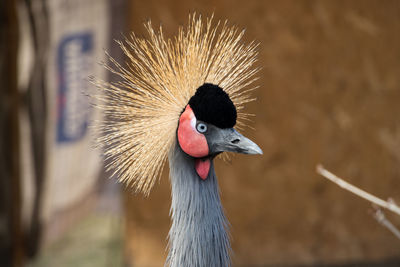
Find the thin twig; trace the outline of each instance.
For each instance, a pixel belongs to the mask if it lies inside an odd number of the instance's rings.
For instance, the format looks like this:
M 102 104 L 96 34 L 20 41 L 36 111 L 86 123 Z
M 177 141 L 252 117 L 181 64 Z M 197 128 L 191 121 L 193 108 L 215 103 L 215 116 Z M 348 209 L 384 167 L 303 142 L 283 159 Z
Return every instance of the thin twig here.
M 324 168 L 323 166 L 319 164 L 316 168 L 316 172 L 326 178 L 335 183 L 341 187 L 377 205 L 387 209 L 397 214 L 398 215 L 400 215 L 400 207 L 396 205 L 393 201 L 385 201 L 349 183 L 338 177 Z
M 400 239 L 400 230 L 395 227 L 386 217 L 383 211 L 377 206 L 373 204 L 372 206 L 373 206 L 374 211 L 373 216 L 379 223 L 385 227 L 391 232 L 399 239 Z

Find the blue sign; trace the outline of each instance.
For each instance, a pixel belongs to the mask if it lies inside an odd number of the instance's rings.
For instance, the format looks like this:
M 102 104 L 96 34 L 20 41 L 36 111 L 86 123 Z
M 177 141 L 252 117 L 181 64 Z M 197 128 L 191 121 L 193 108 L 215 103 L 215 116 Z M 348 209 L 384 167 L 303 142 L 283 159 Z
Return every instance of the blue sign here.
M 57 123 L 57 142 L 61 143 L 77 141 L 85 136 L 87 130 L 90 110 L 90 105 L 88 100 L 84 93 L 87 91 L 88 84 L 87 77 L 91 74 L 92 68 L 93 39 L 91 33 L 82 33 L 67 36 L 61 41 L 58 50 L 58 56 L 57 60 L 59 85 L 57 101 L 58 112 Z

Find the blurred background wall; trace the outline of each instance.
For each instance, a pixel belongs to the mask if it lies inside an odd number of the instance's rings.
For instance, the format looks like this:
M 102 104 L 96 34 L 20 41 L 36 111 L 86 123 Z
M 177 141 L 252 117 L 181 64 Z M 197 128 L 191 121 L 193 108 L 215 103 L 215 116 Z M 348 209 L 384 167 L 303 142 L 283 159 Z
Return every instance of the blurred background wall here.
M 92 0 L 57 0 L 53 1 L 39 0 L 27 0 L 25 1 L 2 1 L 1 6 L 1 52 L 0 56 L 1 84 L 1 105 L 0 128 L 1 161 L 0 250 L 0 266 L 23 266 L 39 256 L 52 254 L 47 252 L 56 243 L 77 248 L 73 257 L 79 258 L 78 252 L 84 237 L 78 238 L 78 244 L 68 243 L 65 238 L 70 230 L 96 209 L 103 209 L 100 194 L 105 189 L 104 175 L 101 151 L 94 149 L 94 140 L 98 134 L 92 128 L 101 117 L 98 111 L 91 107 L 89 96 L 95 88 L 88 81 L 89 75 L 105 80 L 114 79 L 99 63 L 106 60 L 105 49 L 118 59 L 121 52 L 110 48 L 115 32 L 125 32 L 124 1 Z M 53 261 L 39 261 L 33 266 L 64 266 L 57 260 L 63 258 L 59 256 Z M 119 189 L 114 186 L 114 195 L 118 199 Z M 84 253 L 91 255 L 90 249 L 86 248 Z M 103 232 L 98 232 L 93 235 L 101 236 Z M 97 229 L 94 222 L 92 228 Z
M 113 40 L 132 30 L 146 37 L 143 22 L 150 18 L 155 26 L 161 23 L 167 36 L 172 37 L 180 25 L 186 25 L 188 14 L 195 11 L 205 16 L 215 13 L 215 20 L 223 19 L 246 29 L 245 41 L 257 40 L 261 44 L 258 66 L 262 67 L 255 102 L 248 105 L 248 111 L 256 115 L 245 134 L 260 145 L 264 152 L 262 157 L 234 156 L 230 162 L 216 162 L 223 202 L 230 223 L 235 266 L 400 266 L 400 241 L 371 217 L 369 204 L 315 174 L 315 166 L 319 163 L 358 186 L 383 198 L 392 197 L 400 203 L 400 123 L 399 119 L 400 75 L 400 2 L 395 0 L 335 1 L 227 1 L 221 0 L 207 1 L 179 0 L 157 1 L 31 0 L 21 1 L 14 0 L 0 2 L 0 266 L 163 266 L 166 255 L 166 238 L 170 224 L 169 216 L 170 192 L 167 170 L 148 198 L 133 193 L 128 189 L 122 193 L 123 201 L 121 208 L 119 186 L 104 173 L 100 152 L 92 148 L 94 135 L 90 126 L 99 116 L 90 107 L 86 97 L 93 89 L 86 79 L 90 74 L 108 81 L 115 79 L 97 63 L 105 59 L 103 48 L 120 61 L 124 60 L 118 47 Z M 400 225 L 400 218 L 386 214 L 395 225 Z
M 362 263 L 385 262 L 382 266 L 388 266 L 390 260 L 395 261 L 394 266 L 400 265 L 399 241 L 373 219 L 369 213 L 370 205 L 327 181 L 315 174 L 315 165 L 320 163 L 359 186 L 384 198 L 391 196 L 400 201 L 400 122 L 399 118 L 400 80 L 400 1 L 164 1 L 131 1 L 129 21 L 132 31 L 145 33 L 141 23 L 150 17 L 155 25 L 161 22 L 166 34 L 173 35 L 179 25 L 186 24 L 188 11 L 196 11 L 206 15 L 215 14 L 215 19 L 228 19 L 230 23 L 246 29 L 246 41 L 255 40 L 261 43 L 258 66 L 262 67 L 258 83 L 260 87 L 255 93 L 257 100 L 248 105 L 248 110 L 256 115 L 251 125 L 255 130 L 248 129 L 246 135 L 257 142 L 265 153 L 262 157 L 234 156 L 231 164 L 217 162 L 217 169 L 225 210 L 230 221 L 233 240 L 234 262 L 236 266 L 295 265 L 302 264 L 309 265 Z M 169 226 L 168 212 L 169 204 L 169 183 L 166 174 L 147 200 L 125 192 L 125 204 L 127 228 L 126 238 L 129 262 L 142 266 L 161 266 L 165 256 L 166 237 Z M 391 217 L 394 223 L 400 224 L 400 217 Z

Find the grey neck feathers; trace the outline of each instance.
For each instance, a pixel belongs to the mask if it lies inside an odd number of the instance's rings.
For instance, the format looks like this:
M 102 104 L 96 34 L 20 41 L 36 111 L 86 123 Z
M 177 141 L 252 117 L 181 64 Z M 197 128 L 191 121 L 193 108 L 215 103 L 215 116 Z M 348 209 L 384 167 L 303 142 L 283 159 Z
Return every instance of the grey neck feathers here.
M 170 176 L 172 191 L 172 203 L 171 208 L 172 224 L 169 234 L 169 253 L 166 265 L 172 267 L 224 267 L 231 266 L 230 255 L 231 250 L 227 230 L 227 223 L 220 200 L 218 184 L 213 165 L 211 162 L 209 177 L 203 181 L 197 174 L 194 167 L 194 159 L 185 154 L 176 144 L 169 154 Z

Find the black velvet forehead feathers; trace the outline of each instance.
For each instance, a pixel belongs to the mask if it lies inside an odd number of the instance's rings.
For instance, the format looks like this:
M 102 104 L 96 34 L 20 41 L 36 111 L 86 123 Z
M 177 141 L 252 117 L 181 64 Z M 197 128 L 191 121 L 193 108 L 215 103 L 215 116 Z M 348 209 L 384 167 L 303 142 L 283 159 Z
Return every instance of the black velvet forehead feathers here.
M 236 108 L 226 92 L 223 89 L 216 85 L 208 83 L 206 83 L 198 88 L 194 96 L 192 96 L 188 103 L 192 109 L 197 119 L 214 125 L 220 128 L 232 128 L 236 124 L 237 114 Z

